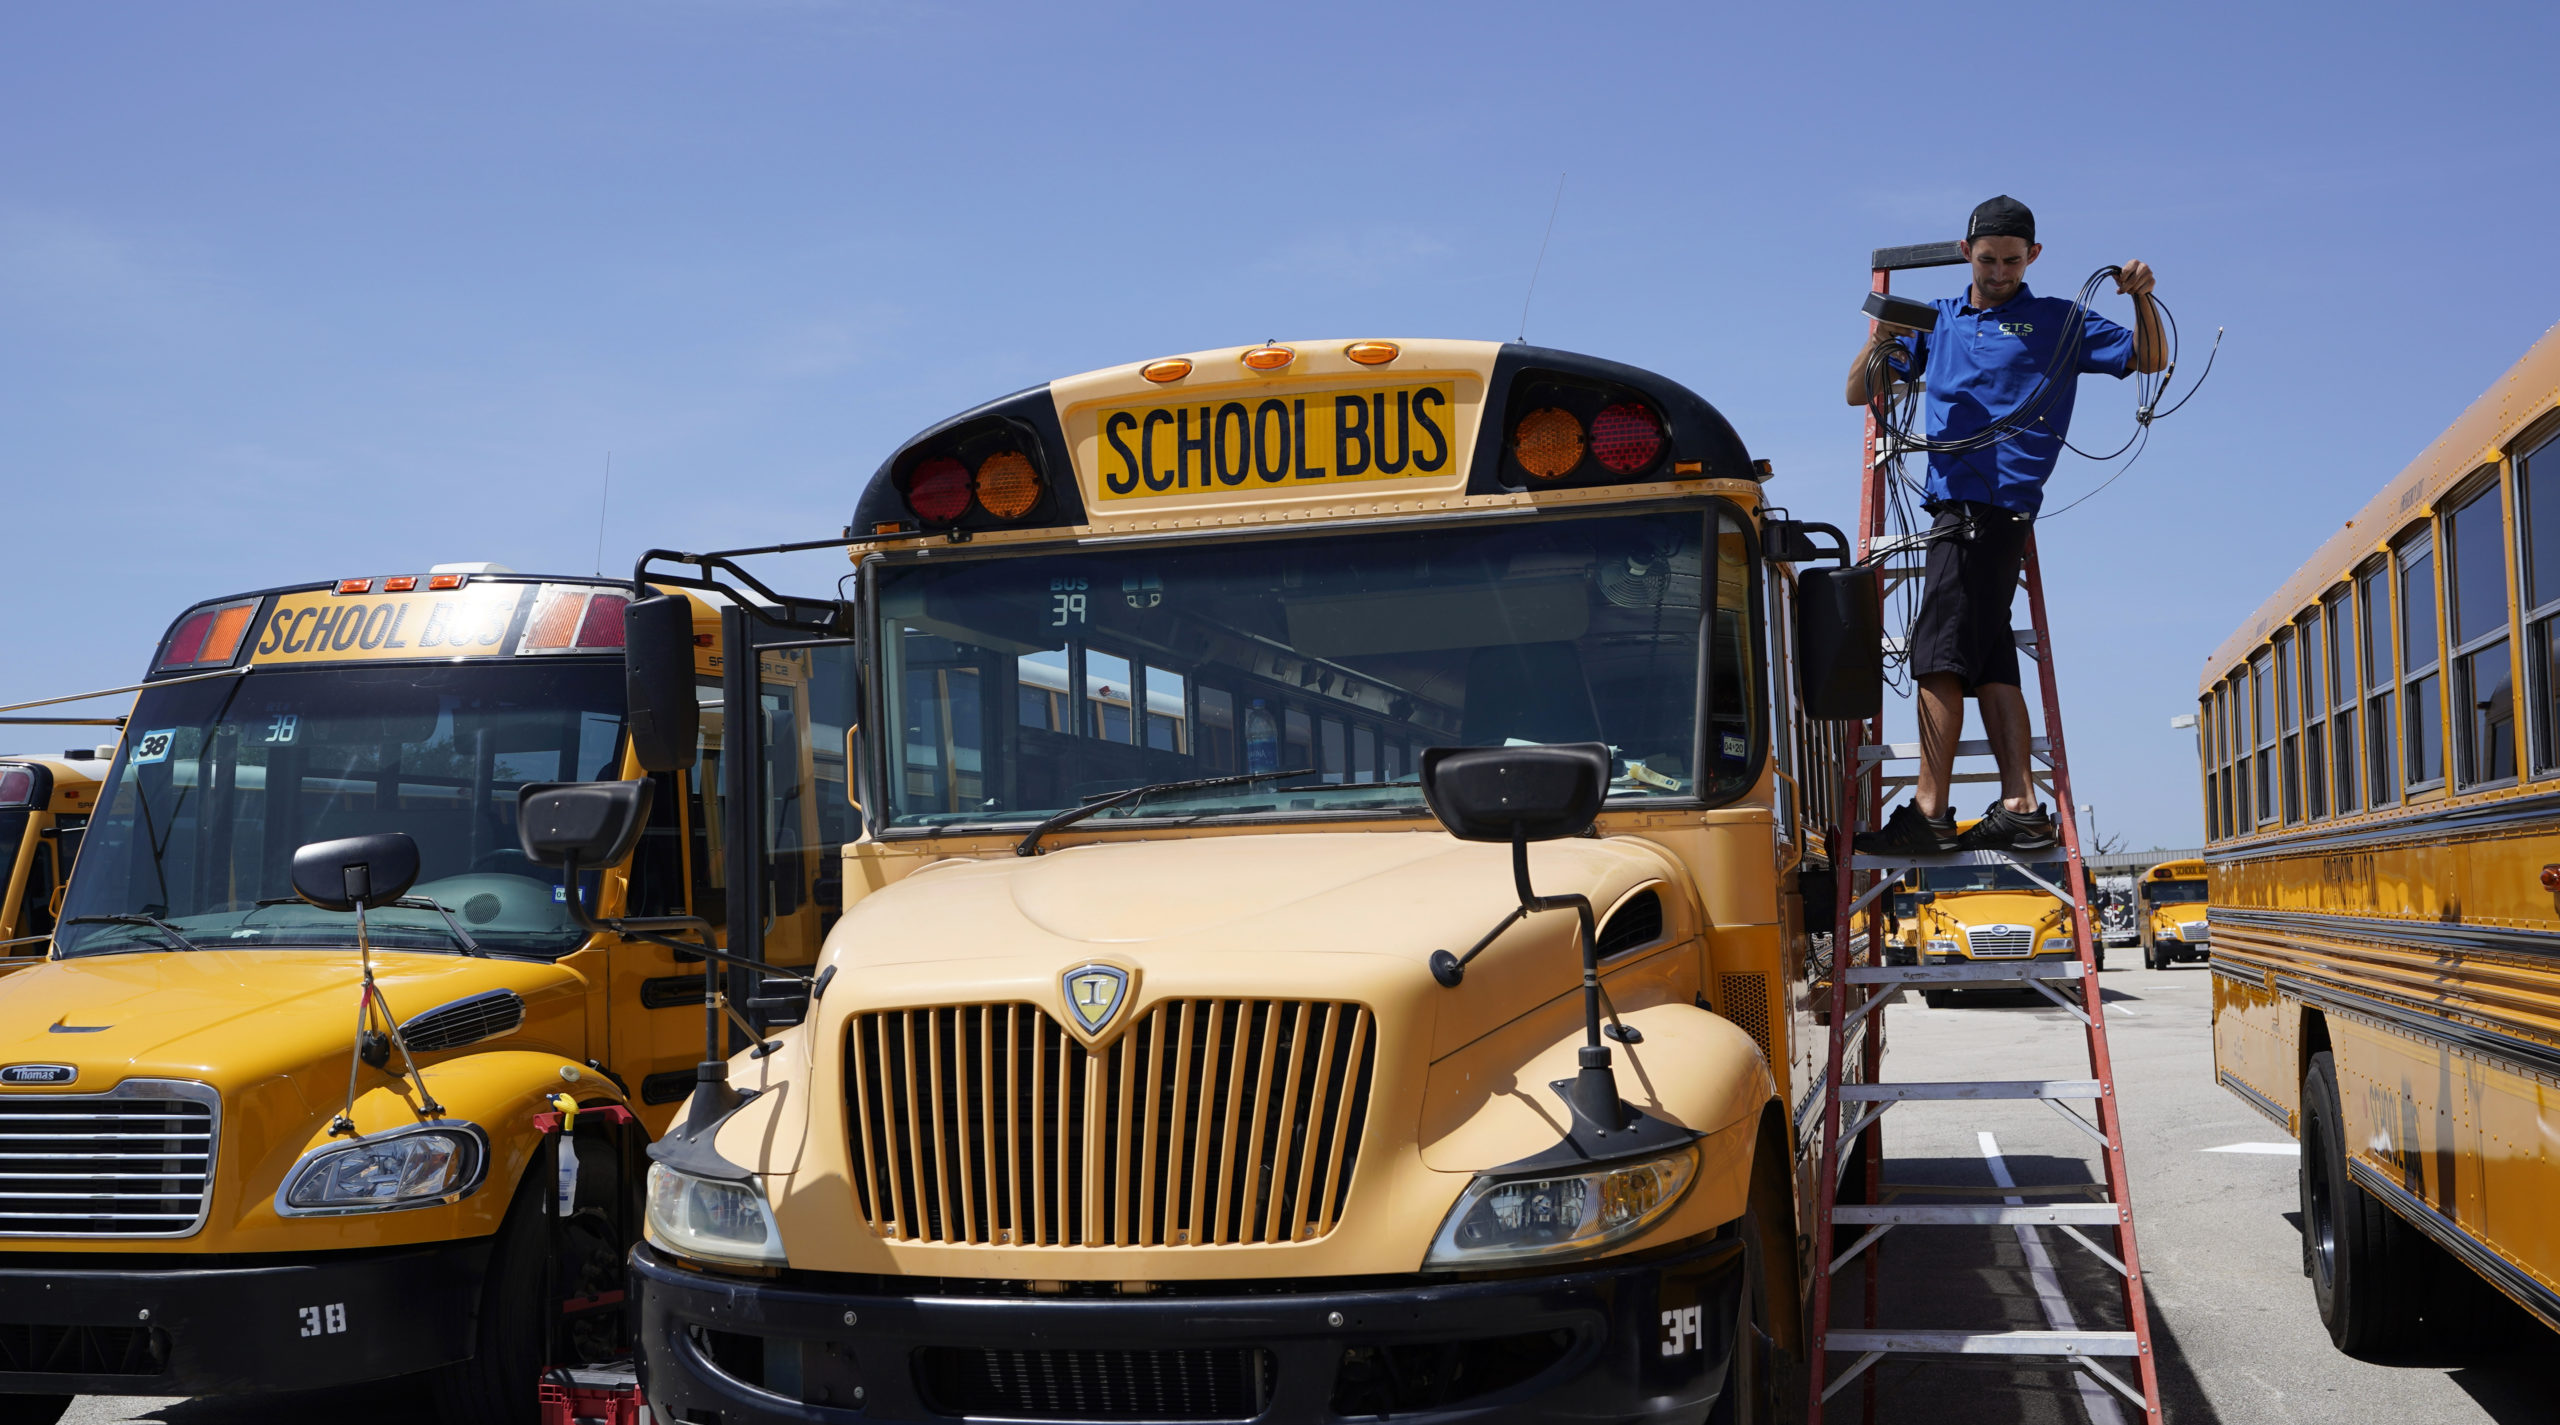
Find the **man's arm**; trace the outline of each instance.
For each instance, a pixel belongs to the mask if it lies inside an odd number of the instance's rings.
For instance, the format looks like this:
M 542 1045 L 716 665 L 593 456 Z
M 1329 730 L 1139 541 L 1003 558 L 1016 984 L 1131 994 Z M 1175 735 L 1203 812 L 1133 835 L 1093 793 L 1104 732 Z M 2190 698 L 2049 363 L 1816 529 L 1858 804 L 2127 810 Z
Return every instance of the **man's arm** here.
M 1912 334 L 1915 329 L 1890 323 L 1876 322 L 1868 342 L 1861 347 L 1849 371 L 1846 386 L 1846 403 L 1852 406 L 1866 406 L 1871 400 L 1867 371 L 1879 348 L 1891 348 L 1903 337 Z M 1893 354 L 1889 349 L 1885 354 L 1889 357 Z
M 2155 374 L 2165 369 L 2169 360 L 2168 346 L 2162 321 L 2150 294 L 2155 284 L 2154 274 L 2144 261 L 2132 260 L 2123 265 L 2116 280 L 2118 291 L 2133 296 L 2136 313 L 2133 370 L 2145 374 Z

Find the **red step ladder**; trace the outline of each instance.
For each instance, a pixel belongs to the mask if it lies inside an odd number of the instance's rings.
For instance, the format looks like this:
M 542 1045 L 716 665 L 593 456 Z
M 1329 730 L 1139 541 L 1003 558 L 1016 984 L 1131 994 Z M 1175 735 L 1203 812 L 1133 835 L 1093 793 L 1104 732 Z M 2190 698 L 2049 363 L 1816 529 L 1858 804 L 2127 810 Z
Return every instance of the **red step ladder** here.
M 1832 848 L 1837 888 L 1815 1221 L 1808 1422 L 1822 1425 L 1826 1404 L 1886 1357 L 2012 1357 L 2076 1369 L 2141 1411 L 2142 1425 L 2160 1425 L 2159 1387 L 2135 1235 L 2095 949 L 2038 557 L 2031 535 L 2021 572 L 2032 620 L 2019 645 L 2037 664 L 2044 735 L 2033 740 L 2034 781 L 2052 799 L 2068 868 L 2060 887 L 2008 851 L 1889 858 L 1852 852 L 1852 830 L 1881 826 L 1890 796 L 1915 782 L 1918 744 L 1887 744 L 1881 718 L 1845 725 L 1841 806 L 1850 810 Z M 2121 1281 L 2127 1330 L 1982 1330 L 1945 1322 L 1877 1324 L 1881 1237 L 1897 1227 L 1992 1227 L 2060 1231 L 2102 1260 Z M 1880 1119 L 1897 1104 L 2042 1100 L 2101 1146 L 2104 1179 L 2096 1200 L 2046 1201 L 1999 1187 L 1983 1190 L 1992 1203 L 1904 1203 L 1885 1181 Z M 2015 987 L 2042 993 L 2085 1025 L 2090 1076 L 2081 1079 L 1895 1082 L 1882 1079 L 1885 1007 L 1910 987 Z M 2073 908 L 2076 961 L 1995 960 L 1899 966 L 1884 963 L 1883 897 L 1905 871 L 1916 867 L 2011 864 Z M 1898 455 L 1871 413 L 1866 425 L 1857 551 L 1861 560 L 1880 553 L 1887 587 L 1920 577 L 1926 546 L 1916 535 L 1889 542 L 1885 528 L 1887 464 Z M 1872 290 L 1888 292 L 1891 271 L 1964 262 L 1954 242 L 1876 251 Z M 1833 1328 L 1833 1277 L 1865 1255 L 1863 1327 Z M 1985 741 L 1959 742 L 1957 783 L 1996 781 Z M 1852 1152 L 1864 1158 L 1860 1202 L 1841 1199 Z M 2083 1229 L 2114 1232 L 2114 1252 Z M 1874 1418 L 1874 1377 L 1868 1377 L 1865 1416 Z M 1836 1239 L 1842 1226 L 1857 1234 L 1844 1251 Z

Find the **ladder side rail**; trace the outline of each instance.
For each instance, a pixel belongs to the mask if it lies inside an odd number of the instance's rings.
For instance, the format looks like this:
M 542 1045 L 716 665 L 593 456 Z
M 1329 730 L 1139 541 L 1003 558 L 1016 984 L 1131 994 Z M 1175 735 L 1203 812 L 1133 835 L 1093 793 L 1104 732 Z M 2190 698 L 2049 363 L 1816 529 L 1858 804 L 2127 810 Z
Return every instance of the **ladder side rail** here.
M 2073 899 L 2076 949 L 2082 964 L 2087 1043 L 2092 1076 L 2100 1081 L 2104 1091 L 2097 1103 L 2110 1197 L 2123 1214 L 2117 1237 L 2123 1268 L 2128 1323 L 2138 1343 L 2137 1365 L 2144 1411 L 2149 1422 L 2160 1421 L 2160 1394 L 2144 1278 L 2140 1266 L 2118 1104 L 2095 956 L 2093 929 L 2087 903 L 2087 881 L 2062 721 L 2053 643 L 2050 634 L 2036 537 L 2031 530 L 2026 543 L 2024 566 L 2032 622 L 2038 646 L 2037 667 L 2060 825 Z

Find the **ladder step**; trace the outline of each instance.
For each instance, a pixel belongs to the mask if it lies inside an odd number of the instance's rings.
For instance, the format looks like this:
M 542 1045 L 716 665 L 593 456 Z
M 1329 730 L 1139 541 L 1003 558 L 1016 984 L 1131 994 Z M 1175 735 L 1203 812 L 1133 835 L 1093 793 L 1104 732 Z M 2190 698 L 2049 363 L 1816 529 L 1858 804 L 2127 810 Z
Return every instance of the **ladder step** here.
M 1858 750 L 1859 765 L 1863 769 L 1884 761 L 1918 761 L 1922 754 L 1922 744 L 1916 742 L 1864 744 Z M 1955 756 L 1960 757 L 1993 755 L 1990 743 L 1982 738 L 1958 741 Z M 2030 754 L 2041 759 L 2049 756 L 2049 744 L 2045 737 L 2037 736 L 2030 739 Z
M 1876 1083 L 1853 1083 L 1840 1086 L 1837 1095 L 1842 1102 L 1889 1102 L 1939 1100 L 1972 1100 L 2101 1099 L 2104 1095 L 2100 1081 L 2093 1079 L 2033 1081 L 1975 1081 Z
M 2127 1331 L 2064 1331 L 1834 1330 L 1827 1333 L 1826 1348 L 1833 1351 L 1920 1352 L 1947 1354 L 2101 1356 L 2137 1356 L 2141 1349 L 2135 1333 Z
M 1833 1212 L 1835 1224 L 1932 1225 L 2071 1224 L 2113 1226 L 2120 1222 L 2122 1209 L 2112 1202 L 2016 1205 L 1980 1204 L 1942 1205 L 1936 1204 L 1838 1205 Z
M 2054 847 L 2035 852 L 2021 852 L 2002 849 L 1968 850 L 1903 856 L 1853 852 L 1852 869 L 1890 872 L 1911 868 L 2011 865 L 2031 866 L 2058 864 L 2066 857 L 2065 849 L 2058 841 Z
M 1922 984 L 1955 982 L 1972 983 L 1995 982 L 2022 983 L 2031 980 L 2074 980 L 2084 978 L 2084 967 L 2077 959 L 1958 962 L 1926 966 L 1850 966 L 1845 977 L 1851 984 Z

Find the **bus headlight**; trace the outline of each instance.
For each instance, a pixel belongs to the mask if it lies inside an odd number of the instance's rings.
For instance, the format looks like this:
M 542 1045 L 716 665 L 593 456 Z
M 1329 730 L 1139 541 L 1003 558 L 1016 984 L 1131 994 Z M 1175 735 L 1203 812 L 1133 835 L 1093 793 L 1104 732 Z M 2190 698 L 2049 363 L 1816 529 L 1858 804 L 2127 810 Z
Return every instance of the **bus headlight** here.
M 488 1158 L 481 1132 L 471 1125 L 447 1122 L 403 1132 L 383 1135 L 313 1151 L 289 1172 L 275 1202 L 280 1216 L 331 1215 L 421 1207 L 455 1199 L 477 1188 Z
M 648 1174 L 647 1235 L 658 1246 L 677 1255 L 710 1261 L 766 1266 L 786 1265 L 785 1251 L 772 1211 L 755 1183 L 706 1179 L 653 1163 Z
M 1927 941 L 1928 953 L 1941 956 L 1954 956 L 1958 949 L 1957 941 L 1952 938 L 1932 938 Z
M 1588 1255 L 1635 1236 L 1655 1224 L 1679 1203 L 1695 1176 L 1698 1156 L 1693 1145 L 1645 1160 L 1535 1177 L 1477 1177 L 1451 1209 L 1425 1259 L 1425 1268 L 1461 1268 L 1528 1258 Z
M 2066 950 L 2072 948 L 2072 942 L 2066 937 L 2047 937 L 2041 943 L 2043 949 L 2048 951 L 2057 950 Z

